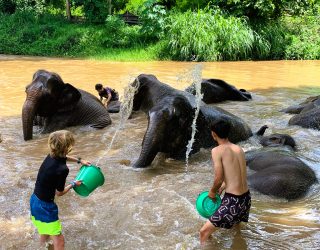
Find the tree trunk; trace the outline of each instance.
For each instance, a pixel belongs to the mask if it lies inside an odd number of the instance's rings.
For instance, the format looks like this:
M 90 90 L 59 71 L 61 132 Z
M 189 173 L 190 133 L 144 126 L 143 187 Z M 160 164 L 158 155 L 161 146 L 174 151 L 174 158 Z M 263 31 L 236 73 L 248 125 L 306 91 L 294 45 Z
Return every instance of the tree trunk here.
M 108 0 L 108 13 L 109 15 L 113 14 L 111 13 L 112 9 L 112 3 L 111 5 L 112 0 Z
M 66 13 L 68 20 L 71 20 L 71 15 L 70 4 L 70 0 L 66 0 Z

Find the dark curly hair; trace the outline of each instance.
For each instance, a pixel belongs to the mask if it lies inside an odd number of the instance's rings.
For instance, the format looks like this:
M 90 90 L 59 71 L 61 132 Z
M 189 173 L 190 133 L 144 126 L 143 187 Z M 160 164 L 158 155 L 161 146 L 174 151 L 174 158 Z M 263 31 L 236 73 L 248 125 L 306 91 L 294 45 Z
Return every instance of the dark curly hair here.
M 97 83 L 95 86 L 95 88 L 97 91 L 103 88 L 103 85 L 101 83 Z

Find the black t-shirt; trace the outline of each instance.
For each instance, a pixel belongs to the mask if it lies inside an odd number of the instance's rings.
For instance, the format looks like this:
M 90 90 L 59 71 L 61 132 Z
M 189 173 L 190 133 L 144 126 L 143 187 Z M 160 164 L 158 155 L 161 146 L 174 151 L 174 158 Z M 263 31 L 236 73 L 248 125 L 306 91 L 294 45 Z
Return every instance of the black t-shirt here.
M 56 190 L 62 192 L 64 189 L 66 178 L 69 172 L 69 170 L 66 164 L 66 158 L 52 158 L 49 154 L 43 162 L 40 168 L 38 173 L 34 191 L 35 195 L 41 200 L 50 202 L 54 200 Z

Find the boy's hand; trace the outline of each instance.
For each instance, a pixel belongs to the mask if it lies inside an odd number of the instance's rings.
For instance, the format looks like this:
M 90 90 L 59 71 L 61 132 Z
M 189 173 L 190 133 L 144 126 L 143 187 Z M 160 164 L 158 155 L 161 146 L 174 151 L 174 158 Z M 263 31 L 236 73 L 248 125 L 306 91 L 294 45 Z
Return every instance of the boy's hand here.
M 76 180 L 78 181 L 74 181 L 76 186 L 80 186 L 82 184 L 82 180 Z
M 209 199 L 210 197 L 215 203 L 216 201 L 216 194 L 214 193 L 210 190 L 208 194 Z
M 92 163 L 86 160 L 82 159 L 81 158 L 80 163 L 83 165 L 90 166 L 91 164 Z

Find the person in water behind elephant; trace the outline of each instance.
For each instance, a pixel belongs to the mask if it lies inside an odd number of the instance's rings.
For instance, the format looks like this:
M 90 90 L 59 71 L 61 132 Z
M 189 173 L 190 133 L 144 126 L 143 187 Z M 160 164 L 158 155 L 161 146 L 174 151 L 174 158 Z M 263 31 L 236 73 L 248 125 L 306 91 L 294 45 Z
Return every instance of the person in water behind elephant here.
M 117 101 L 119 100 L 119 96 L 117 91 L 116 90 L 109 87 L 102 87 L 104 86 L 100 83 L 98 83 L 95 85 L 95 89 L 97 90 L 100 97 L 100 101 L 107 107 L 111 101 Z M 105 100 L 102 99 L 105 98 Z
M 230 142 L 228 139 L 230 128 L 230 124 L 223 120 L 219 120 L 211 124 L 211 133 L 213 138 L 218 144 L 218 146 L 212 149 L 212 158 L 215 176 L 213 186 L 210 190 L 208 195 L 212 200 L 216 200 L 216 195 L 222 193 L 225 189 L 225 193 L 220 206 L 216 212 L 212 214 L 208 221 L 203 226 L 200 231 L 200 242 L 202 246 L 210 235 L 219 227 L 229 229 L 242 221 L 244 222 L 248 222 L 250 208 L 251 206 L 251 198 L 247 183 L 247 175 L 245 157 L 243 149 L 237 145 Z
M 82 181 L 73 181 L 65 187 L 66 179 L 69 173 L 69 169 L 66 164 L 66 161 L 76 162 L 79 164 L 88 165 L 91 163 L 82 159 L 67 155 L 71 152 L 72 148 L 75 143 L 72 133 L 66 130 L 61 130 L 49 134 L 48 145 L 50 152 L 43 162 L 38 172 L 37 178 L 33 194 L 31 196 L 30 201 L 31 219 L 34 225 L 37 229 L 40 236 L 40 244 L 42 248 L 49 238 L 51 237 L 53 241 L 54 249 L 64 249 L 64 237 L 61 231 L 62 227 L 58 215 L 58 207 L 54 201 L 55 195 L 62 196 L 71 190 L 73 187 L 81 185 Z

